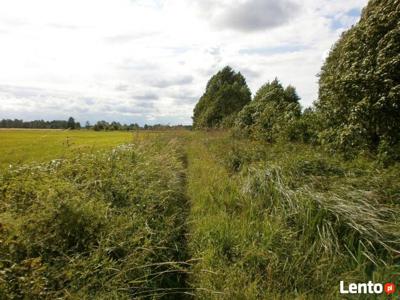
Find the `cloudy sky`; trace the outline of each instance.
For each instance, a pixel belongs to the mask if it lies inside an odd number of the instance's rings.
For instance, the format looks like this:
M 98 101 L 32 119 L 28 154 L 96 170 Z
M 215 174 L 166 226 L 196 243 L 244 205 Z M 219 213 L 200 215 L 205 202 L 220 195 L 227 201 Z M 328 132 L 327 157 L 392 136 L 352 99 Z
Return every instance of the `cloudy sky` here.
M 254 95 L 260 85 L 277 77 L 286 85 L 291 84 L 297 88 L 303 106 L 309 106 L 317 97 L 317 76 L 324 58 L 341 32 L 356 22 L 368 0 L 123 0 L 1 0 L 0 8 L 0 118 L 47 119 L 65 119 L 70 115 L 82 122 L 99 120 L 146 123 L 190 124 L 193 107 L 201 95 L 210 76 L 228 64 L 244 74 Z

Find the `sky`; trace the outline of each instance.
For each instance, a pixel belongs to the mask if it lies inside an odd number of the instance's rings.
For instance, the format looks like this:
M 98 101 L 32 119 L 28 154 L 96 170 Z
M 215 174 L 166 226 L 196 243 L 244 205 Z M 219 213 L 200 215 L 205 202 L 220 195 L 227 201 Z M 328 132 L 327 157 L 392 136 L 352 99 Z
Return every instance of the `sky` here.
M 285 85 L 291 84 L 296 87 L 303 107 L 311 106 L 318 96 L 318 73 L 330 49 L 342 32 L 356 23 L 368 0 L 124 0 L 1 0 L 0 5 L 0 118 L 17 118 L 26 120 L 43 119 L 47 120 L 65 119 L 71 116 L 81 122 L 102 120 L 144 124 L 190 124 L 194 106 L 201 96 L 210 77 L 227 65 L 244 75 L 253 94 L 263 84 L 277 77 Z

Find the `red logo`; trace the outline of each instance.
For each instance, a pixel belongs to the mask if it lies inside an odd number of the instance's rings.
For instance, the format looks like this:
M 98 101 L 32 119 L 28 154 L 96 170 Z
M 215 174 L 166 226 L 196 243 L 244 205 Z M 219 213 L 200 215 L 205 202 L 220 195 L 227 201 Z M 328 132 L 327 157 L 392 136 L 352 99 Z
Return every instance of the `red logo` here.
M 393 294 L 395 292 L 396 288 L 395 284 L 391 283 L 386 283 L 384 286 L 384 290 L 387 295 Z

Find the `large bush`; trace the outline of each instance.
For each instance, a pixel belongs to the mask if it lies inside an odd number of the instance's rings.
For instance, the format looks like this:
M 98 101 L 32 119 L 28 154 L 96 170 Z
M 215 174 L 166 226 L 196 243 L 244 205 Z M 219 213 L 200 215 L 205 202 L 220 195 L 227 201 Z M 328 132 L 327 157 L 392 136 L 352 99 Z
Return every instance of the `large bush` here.
M 206 128 L 231 127 L 236 114 L 251 100 L 251 93 L 247 85 L 244 77 L 227 66 L 211 78 L 208 83 L 205 92 L 197 104 L 194 109 L 193 122 L 193 127 L 197 129 Z
M 323 121 L 321 137 L 322 142 L 334 149 L 339 149 L 349 154 L 354 154 L 361 151 L 384 151 L 393 147 L 399 143 L 400 133 L 400 0 L 372 0 L 364 10 L 359 23 L 343 34 L 331 51 L 321 71 L 320 78 L 319 100 L 316 105 Z
M 242 109 L 236 120 L 236 130 L 242 134 L 265 140 L 269 142 L 273 142 L 282 138 L 292 140 L 298 139 L 295 133 L 296 126 L 295 125 L 301 114 L 301 109 L 298 96 L 295 89 L 291 86 L 284 88 L 276 78 L 274 81 L 267 83 L 260 88 L 251 102 Z

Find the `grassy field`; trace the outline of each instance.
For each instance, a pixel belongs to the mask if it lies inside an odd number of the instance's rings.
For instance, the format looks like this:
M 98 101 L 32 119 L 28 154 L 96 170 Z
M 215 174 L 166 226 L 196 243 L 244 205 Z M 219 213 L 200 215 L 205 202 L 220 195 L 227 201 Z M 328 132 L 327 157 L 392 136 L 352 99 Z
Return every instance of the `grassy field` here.
M 125 143 L 131 142 L 134 134 L 126 132 L 103 132 L 87 131 L 83 130 L 79 131 L 51 130 L 0 130 L 0 169 L 13 164 L 17 164 L 36 161 L 40 162 L 55 158 L 61 158 L 73 155 L 79 152 L 84 152 L 101 149 L 110 148 Z
M 324 153 L 321 149 L 302 144 L 270 144 L 232 138 L 228 132 L 196 132 L 182 131 L 123 133 L 6 131 L 2 133 L 0 155 L 3 165 L 13 164 L 12 168 L 4 168 L 0 175 L 0 299 L 228 299 L 343 299 L 339 293 L 339 282 L 391 282 L 400 272 L 399 242 L 400 165 L 384 168 L 365 157 L 349 161 Z M 365 294 L 350 299 L 369 299 Z M 40 137 L 46 139 L 47 143 L 38 143 Z M 64 146 L 67 135 L 71 144 Z

